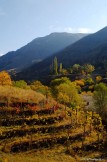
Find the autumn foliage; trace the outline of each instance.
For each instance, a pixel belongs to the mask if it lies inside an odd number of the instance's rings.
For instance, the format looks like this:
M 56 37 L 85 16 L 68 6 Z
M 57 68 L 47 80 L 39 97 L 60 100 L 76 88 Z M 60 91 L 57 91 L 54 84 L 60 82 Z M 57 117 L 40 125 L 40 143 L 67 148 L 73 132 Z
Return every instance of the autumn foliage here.
M 12 83 L 10 75 L 9 76 L 8 72 L 4 71 L 1 71 L 0 74 L 0 85 L 12 85 Z

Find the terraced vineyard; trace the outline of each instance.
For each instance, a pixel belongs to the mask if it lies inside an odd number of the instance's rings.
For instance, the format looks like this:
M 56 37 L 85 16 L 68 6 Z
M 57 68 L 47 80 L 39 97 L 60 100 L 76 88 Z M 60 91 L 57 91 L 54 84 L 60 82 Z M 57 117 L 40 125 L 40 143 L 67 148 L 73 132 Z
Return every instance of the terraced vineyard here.
M 95 113 L 89 112 L 85 112 L 79 109 L 77 110 L 71 110 L 71 108 L 65 108 L 61 105 L 54 105 L 51 107 L 46 108 L 46 105 L 44 105 L 44 108 L 38 106 L 38 110 L 35 105 L 35 107 L 21 109 L 18 111 L 14 108 L 4 108 L 6 107 L 0 109 L 1 114 L 0 119 L 0 154 L 1 154 L 0 158 L 5 160 L 6 158 L 7 162 L 14 161 L 34 161 L 36 162 L 43 161 L 52 161 L 56 162 L 61 159 L 59 155 L 62 155 L 62 160 L 71 161 L 81 161 L 82 158 L 86 159 L 89 158 L 102 158 L 102 160 L 106 158 L 105 145 L 105 132 L 101 123 L 100 117 Z M 31 156 L 35 156 L 31 160 Z M 44 157 L 44 153 L 45 151 L 45 159 Z M 50 156 L 53 154 L 54 156 Z

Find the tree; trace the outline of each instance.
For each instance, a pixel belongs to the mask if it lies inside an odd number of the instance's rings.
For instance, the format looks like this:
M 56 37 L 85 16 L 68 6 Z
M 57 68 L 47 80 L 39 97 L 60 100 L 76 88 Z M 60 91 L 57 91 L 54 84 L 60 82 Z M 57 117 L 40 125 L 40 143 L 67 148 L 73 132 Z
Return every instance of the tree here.
M 72 68 L 74 73 L 79 73 L 80 71 L 80 67 L 82 67 L 78 64 L 74 64 Z
M 39 92 L 47 96 L 50 95 L 50 91 L 49 87 L 45 86 L 39 81 L 37 81 L 39 80 L 35 81 L 30 85 L 31 89 L 37 92 Z
M 38 91 L 38 89 L 42 86 L 43 86 L 41 82 L 37 80 L 33 82 L 32 82 L 30 86 L 32 90 L 37 91 Z
M 68 74 L 68 72 L 64 67 L 62 70 L 62 74 L 64 75 Z
M 96 111 L 102 116 L 104 116 L 105 113 L 107 113 L 106 110 L 107 112 L 106 108 L 107 110 L 107 87 L 104 83 L 100 83 L 96 85 L 94 95 L 94 102 L 96 107 Z
M 54 97 L 57 98 L 57 92 L 58 94 L 57 90 L 57 86 L 59 86 L 61 84 L 66 83 L 70 83 L 72 81 L 68 80 L 70 79 L 66 77 L 62 77 L 57 79 L 52 80 L 50 84 L 52 91 Z
M 1 71 L 0 74 L 0 85 L 12 85 L 12 83 L 10 75 L 9 76 L 8 72 L 4 71 Z
M 88 74 L 92 73 L 95 69 L 95 67 L 93 65 L 89 64 L 85 64 L 83 67 L 85 73 Z
M 90 76 L 84 79 L 85 86 L 86 85 L 90 85 L 94 84 L 94 81 Z
M 77 88 L 79 93 L 81 93 L 82 87 L 84 87 L 85 84 L 83 79 L 79 80 L 75 80 L 76 85 L 76 89 Z
M 13 82 L 13 86 L 25 89 L 29 89 L 29 87 L 25 81 L 23 80 L 19 80 L 21 81 L 15 81 Z
M 62 63 L 60 63 L 59 69 L 59 73 L 62 74 Z
M 53 60 L 52 63 L 50 66 L 50 73 L 53 74 Z
M 76 110 L 76 124 L 77 122 L 77 110 L 79 107 L 81 103 L 81 99 L 76 88 L 76 84 L 73 82 L 69 82 L 67 83 L 63 83 L 56 87 L 57 91 L 57 100 L 61 103 L 65 105 L 65 117 L 66 115 L 66 109 L 67 111 L 66 106 L 72 107 L 71 108 Z
M 76 85 L 81 87 L 85 85 L 85 84 L 83 79 L 79 80 L 75 80 L 76 84 Z
M 55 76 L 56 75 L 58 75 L 58 61 L 56 56 L 54 59 L 53 68 Z
M 63 83 L 56 87 L 57 91 L 57 98 L 59 101 L 60 102 L 69 106 L 75 105 L 75 106 L 79 104 L 80 102 L 80 97 L 76 88 L 76 87 L 75 83 L 71 82 L 67 82 L 69 83 Z
M 102 79 L 102 77 L 100 76 L 96 76 L 96 82 L 99 83 Z
M 74 68 L 70 67 L 67 69 L 68 73 L 72 74 L 73 70 L 73 69 Z

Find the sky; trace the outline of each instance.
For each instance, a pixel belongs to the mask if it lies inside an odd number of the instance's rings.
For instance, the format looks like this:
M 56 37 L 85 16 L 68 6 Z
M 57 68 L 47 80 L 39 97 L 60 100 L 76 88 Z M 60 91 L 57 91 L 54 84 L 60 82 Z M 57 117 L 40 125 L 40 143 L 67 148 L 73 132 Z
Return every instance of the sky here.
M 107 0 L 0 0 L 0 55 L 6 54 L 7 52 L 16 50 L 25 45 L 34 39 L 38 37 L 42 37 L 54 32 L 59 32 L 80 33 L 93 33 L 101 29 L 106 26 L 107 26 Z

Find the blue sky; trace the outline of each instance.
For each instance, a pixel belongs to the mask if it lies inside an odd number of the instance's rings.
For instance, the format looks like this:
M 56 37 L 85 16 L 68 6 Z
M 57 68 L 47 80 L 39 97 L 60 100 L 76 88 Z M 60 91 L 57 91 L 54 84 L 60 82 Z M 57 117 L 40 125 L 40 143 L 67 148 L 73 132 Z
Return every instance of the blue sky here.
M 66 32 L 75 33 L 79 32 L 84 33 L 88 33 L 95 32 L 106 26 L 107 26 L 107 0 L 0 0 L 0 55 L 3 54 L 7 53 L 9 51 L 15 50 L 23 46 L 35 38 L 38 37 L 47 35 L 53 32 Z

